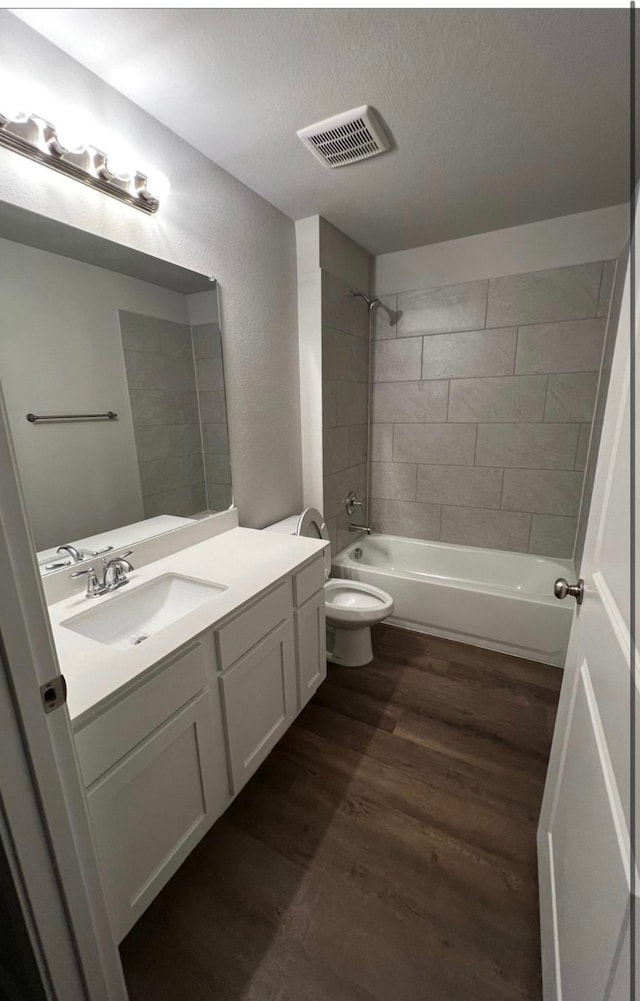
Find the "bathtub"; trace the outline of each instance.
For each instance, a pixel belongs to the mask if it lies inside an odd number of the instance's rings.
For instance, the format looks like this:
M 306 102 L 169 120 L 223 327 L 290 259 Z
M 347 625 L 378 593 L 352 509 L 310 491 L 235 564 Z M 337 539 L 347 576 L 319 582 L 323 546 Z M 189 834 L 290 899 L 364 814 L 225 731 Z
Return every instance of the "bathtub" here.
M 333 576 L 371 583 L 392 595 L 395 601 L 394 615 L 386 621 L 398 626 L 557 666 L 564 666 L 573 613 L 573 603 L 559 602 L 553 595 L 553 583 L 558 576 L 573 578 L 574 572 L 571 561 L 493 550 L 414 540 L 384 535 L 371 535 L 350 545 L 335 557 L 332 564 Z

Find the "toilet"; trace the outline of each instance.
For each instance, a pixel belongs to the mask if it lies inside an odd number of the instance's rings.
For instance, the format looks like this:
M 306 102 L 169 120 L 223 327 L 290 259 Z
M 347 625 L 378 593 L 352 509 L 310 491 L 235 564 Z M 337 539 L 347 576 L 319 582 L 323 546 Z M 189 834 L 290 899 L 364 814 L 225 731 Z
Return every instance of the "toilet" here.
M 331 552 L 328 546 L 324 550 L 325 570 L 325 605 L 327 629 L 327 661 L 347 666 L 363 666 L 373 659 L 371 639 L 371 626 L 390 616 L 394 609 L 394 600 L 388 593 L 372 585 L 343 578 L 331 579 Z M 321 513 L 312 507 L 299 514 L 269 526 L 264 530 L 330 541 L 325 523 Z

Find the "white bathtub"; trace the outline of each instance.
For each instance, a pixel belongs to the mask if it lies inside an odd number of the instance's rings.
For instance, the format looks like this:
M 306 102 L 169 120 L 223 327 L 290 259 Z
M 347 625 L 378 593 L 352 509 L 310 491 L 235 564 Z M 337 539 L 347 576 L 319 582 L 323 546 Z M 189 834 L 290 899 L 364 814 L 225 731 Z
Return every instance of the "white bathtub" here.
M 372 583 L 391 594 L 395 601 L 394 615 L 387 621 L 395 625 L 558 666 L 564 666 L 574 603 L 560 602 L 553 596 L 553 583 L 558 576 L 573 578 L 574 572 L 572 562 L 530 555 L 415 540 L 383 535 L 373 535 L 359 540 L 334 557 L 332 571 L 334 576 Z M 359 559 L 353 555 L 358 549 L 363 553 Z

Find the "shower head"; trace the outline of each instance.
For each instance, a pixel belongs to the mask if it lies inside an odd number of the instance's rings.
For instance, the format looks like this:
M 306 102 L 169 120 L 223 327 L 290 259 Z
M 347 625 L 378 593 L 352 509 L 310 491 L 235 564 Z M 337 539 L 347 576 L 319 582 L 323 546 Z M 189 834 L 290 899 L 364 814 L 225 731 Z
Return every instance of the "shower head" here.
M 376 298 L 371 298 L 367 296 L 363 293 L 352 290 L 350 290 L 350 296 L 352 299 L 359 298 L 366 302 L 369 310 L 370 311 L 380 305 L 380 300 Z
M 387 313 L 390 326 L 395 326 L 402 315 L 402 311 L 398 310 L 392 310 L 377 297 L 370 298 L 361 292 L 350 290 L 350 296 L 352 299 L 359 298 L 366 302 L 370 313 L 375 309 L 380 307 Z

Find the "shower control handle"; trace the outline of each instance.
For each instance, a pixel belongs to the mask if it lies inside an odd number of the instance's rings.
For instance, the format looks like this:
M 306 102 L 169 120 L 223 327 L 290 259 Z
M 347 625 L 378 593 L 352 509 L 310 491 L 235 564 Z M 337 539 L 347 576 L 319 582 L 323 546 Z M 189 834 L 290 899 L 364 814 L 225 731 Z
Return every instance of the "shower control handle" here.
M 559 577 L 554 584 L 554 594 L 556 598 L 561 600 L 570 595 L 576 599 L 578 605 L 582 604 L 584 595 L 584 581 L 581 577 L 576 584 L 569 584 L 565 578 Z
M 352 516 L 357 508 L 363 508 L 363 504 L 357 497 L 354 491 L 350 491 L 346 499 L 345 504 L 346 511 L 349 516 Z

